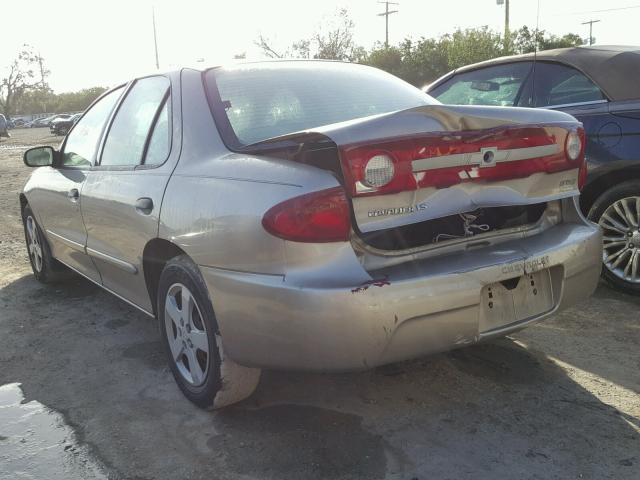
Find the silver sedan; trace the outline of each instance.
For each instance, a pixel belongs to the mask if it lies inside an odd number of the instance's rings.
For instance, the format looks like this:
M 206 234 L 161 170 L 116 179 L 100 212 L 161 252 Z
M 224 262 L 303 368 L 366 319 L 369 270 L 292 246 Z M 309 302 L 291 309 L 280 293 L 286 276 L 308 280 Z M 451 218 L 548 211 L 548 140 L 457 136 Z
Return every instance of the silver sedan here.
M 95 102 L 75 124 L 58 149 L 38 147 L 25 152 L 25 164 L 36 168 L 20 196 L 26 239 L 34 275 L 43 283 L 55 281 L 77 272 L 157 320 L 173 374 L 184 395 L 203 408 L 216 408 L 247 398 L 255 388 L 262 368 L 332 371 L 357 370 L 458 347 L 513 332 L 590 296 L 598 281 L 602 238 L 598 229 L 582 217 L 576 203 L 584 176 L 584 134 L 581 124 L 567 114 L 551 111 L 494 107 L 444 106 L 402 80 L 369 67 L 332 62 L 282 61 L 197 70 L 187 69 L 139 78 L 110 90 Z

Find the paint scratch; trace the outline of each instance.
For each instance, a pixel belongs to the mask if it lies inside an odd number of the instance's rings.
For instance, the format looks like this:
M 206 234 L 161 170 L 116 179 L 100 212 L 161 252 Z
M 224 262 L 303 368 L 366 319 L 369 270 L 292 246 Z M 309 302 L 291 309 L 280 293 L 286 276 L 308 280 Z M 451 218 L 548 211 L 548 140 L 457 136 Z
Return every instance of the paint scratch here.
M 363 283 L 358 287 L 352 289 L 351 292 L 354 293 L 358 293 L 366 290 L 372 286 L 378 287 L 382 287 L 391 284 L 386 275 L 385 278 L 379 279 L 373 279 L 369 281 Z

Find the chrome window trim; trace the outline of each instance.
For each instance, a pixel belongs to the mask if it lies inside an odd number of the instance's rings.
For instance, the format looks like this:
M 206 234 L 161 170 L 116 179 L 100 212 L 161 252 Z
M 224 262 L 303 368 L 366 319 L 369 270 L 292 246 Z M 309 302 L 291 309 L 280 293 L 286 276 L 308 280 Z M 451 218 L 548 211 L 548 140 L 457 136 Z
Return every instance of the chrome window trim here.
M 580 106 L 595 105 L 600 104 L 607 103 L 610 101 L 606 99 L 600 99 L 602 100 L 598 100 L 583 102 L 564 104 L 552 105 L 536 107 L 537 108 L 543 108 L 550 109 L 567 107 Z

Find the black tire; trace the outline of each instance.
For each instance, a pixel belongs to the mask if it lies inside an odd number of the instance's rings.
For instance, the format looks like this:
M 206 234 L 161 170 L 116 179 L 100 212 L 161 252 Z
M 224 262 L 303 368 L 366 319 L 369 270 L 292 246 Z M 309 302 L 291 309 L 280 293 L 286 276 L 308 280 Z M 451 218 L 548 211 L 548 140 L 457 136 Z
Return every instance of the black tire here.
M 158 287 L 157 306 L 160 333 L 172 373 L 180 389 L 189 400 L 199 407 L 205 409 L 216 409 L 243 400 L 252 394 L 258 383 L 261 370 L 240 366 L 225 356 L 213 307 L 206 285 L 196 264 L 186 255 L 180 255 L 168 261 L 161 274 Z M 171 349 L 170 340 L 175 347 L 175 341 L 179 342 L 178 335 L 182 338 L 182 332 L 191 332 L 191 326 L 183 325 L 184 329 L 180 328 L 165 312 L 165 304 L 171 289 L 186 287 L 197 307 L 197 325 L 192 326 L 195 331 L 204 330 L 207 336 L 208 351 L 205 358 L 202 349 L 196 352 L 192 344 L 193 354 L 201 354 L 199 359 L 205 367 L 198 370 L 204 372 L 204 379 L 196 384 L 185 377 L 192 371 L 186 354 L 180 354 L 176 361 Z M 184 314 L 183 306 L 180 304 L 180 313 Z M 189 348 L 183 341 L 184 349 Z
M 45 284 L 59 282 L 67 280 L 73 277 L 73 272 L 53 257 L 47 241 L 41 230 L 29 205 L 26 205 L 22 212 L 22 218 L 26 244 L 30 262 L 34 276 L 40 282 Z M 32 225 L 35 235 L 41 251 L 41 261 L 37 263 L 34 253 L 30 247 L 30 237 L 28 225 Z
M 600 195 L 593 204 L 588 213 L 588 219 L 596 223 L 600 223 L 601 218 L 605 211 L 616 202 L 622 199 L 630 197 L 640 197 L 640 180 L 630 180 L 610 188 Z M 603 263 L 602 273 L 602 277 L 612 288 L 632 294 L 640 294 L 640 283 L 634 283 L 628 280 L 621 278 L 612 272 L 608 266 Z M 636 227 L 632 229 L 638 232 L 636 235 L 640 235 L 640 230 Z M 608 230 L 604 229 L 605 237 Z

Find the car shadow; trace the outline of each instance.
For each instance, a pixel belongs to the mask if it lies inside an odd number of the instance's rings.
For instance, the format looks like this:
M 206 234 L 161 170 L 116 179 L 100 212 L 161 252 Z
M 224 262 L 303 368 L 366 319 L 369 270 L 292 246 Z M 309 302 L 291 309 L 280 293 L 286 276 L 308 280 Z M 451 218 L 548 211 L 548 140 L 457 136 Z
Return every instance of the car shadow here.
M 603 402 L 577 382 L 541 349 L 527 346 L 508 338 L 359 373 L 317 374 L 265 371 L 255 395 L 238 405 L 216 412 L 200 411 L 183 398 L 167 369 L 155 321 L 82 279 L 56 286 L 41 286 L 28 274 L 0 288 L 0 365 L 0 385 L 20 381 L 27 400 L 34 399 L 59 412 L 114 478 L 371 479 L 584 478 L 636 478 L 639 462 L 638 419 Z M 571 343 L 574 330 L 556 330 L 555 334 Z M 599 357 L 592 362 L 606 362 L 608 357 Z
M 601 283 L 594 295 L 582 303 L 564 311 L 533 329 L 526 329 L 513 336 L 532 348 L 542 350 L 549 356 L 574 367 L 621 386 L 630 391 L 640 395 L 640 354 L 640 317 L 637 313 L 640 307 L 640 297 L 619 292 Z

